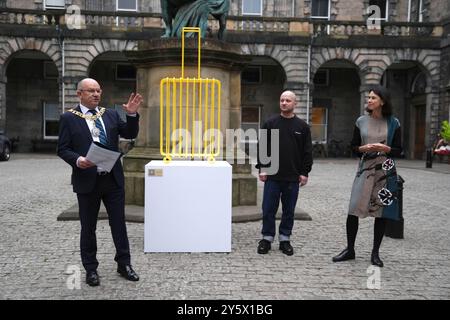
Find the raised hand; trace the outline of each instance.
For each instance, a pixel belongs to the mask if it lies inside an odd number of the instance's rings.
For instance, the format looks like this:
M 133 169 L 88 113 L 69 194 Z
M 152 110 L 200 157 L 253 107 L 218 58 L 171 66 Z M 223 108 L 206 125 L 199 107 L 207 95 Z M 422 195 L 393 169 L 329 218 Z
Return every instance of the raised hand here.
M 142 96 L 138 93 L 135 94 L 133 93 L 132 92 L 127 103 L 122 105 L 124 111 L 128 114 L 133 114 L 137 112 L 143 100 Z

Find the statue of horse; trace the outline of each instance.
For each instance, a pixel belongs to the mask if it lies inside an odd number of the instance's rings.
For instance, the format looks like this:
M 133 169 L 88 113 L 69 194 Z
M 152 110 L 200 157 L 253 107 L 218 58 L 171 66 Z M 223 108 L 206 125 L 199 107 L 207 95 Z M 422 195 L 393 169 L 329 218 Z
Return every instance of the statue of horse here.
M 182 37 L 182 27 L 200 27 L 201 31 L 201 37 L 205 37 L 208 26 L 208 17 L 210 14 L 219 21 L 219 29 L 218 38 L 222 40 L 224 36 L 224 32 L 226 28 L 226 20 L 229 8 L 229 0 L 161 0 L 161 7 L 163 20 L 166 26 L 166 29 L 163 37 Z

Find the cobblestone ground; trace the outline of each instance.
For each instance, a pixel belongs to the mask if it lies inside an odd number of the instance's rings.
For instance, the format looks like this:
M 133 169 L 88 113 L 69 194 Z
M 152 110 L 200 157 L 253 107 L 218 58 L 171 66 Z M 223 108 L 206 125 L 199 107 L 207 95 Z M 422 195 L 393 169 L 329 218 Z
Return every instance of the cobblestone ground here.
M 142 279 L 136 283 L 129 282 L 118 276 L 115 270 L 114 250 L 107 220 L 99 221 L 97 231 L 100 286 L 92 288 L 86 285 L 79 255 L 79 221 L 56 222 L 57 216 L 76 202 L 70 183 L 70 167 L 57 157 L 50 155 L 13 154 L 10 162 L 0 162 L 0 299 L 287 299 L 450 299 L 450 213 L 448 193 L 450 186 L 450 176 L 447 169 L 442 173 L 416 169 L 417 163 L 402 160 L 399 170 L 405 180 L 404 201 L 405 239 L 384 238 L 380 254 L 386 265 L 380 269 L 371 267 L 369 262 L 372 243 L 373 219 L 361 220 L 356 246 L 357 260 L 333 264 L 330 259 L 345 247 L 345 220 L 351 185 L 356 168 L 356 160 L 316 160 L 308 186 L 301 189 L 298 206 L 310 214 L 313 221 L 296 221 L 292 238 L 295 254 L 289 257 L 282 254 L 275 243 L 272 251 L 267 255 L 257 255 L 256 249 L 260 231 L 260 222 L 232 224 L 232 253 L 143 253 L 144 224 L 127 223 L 132 253 L 132 263 Z

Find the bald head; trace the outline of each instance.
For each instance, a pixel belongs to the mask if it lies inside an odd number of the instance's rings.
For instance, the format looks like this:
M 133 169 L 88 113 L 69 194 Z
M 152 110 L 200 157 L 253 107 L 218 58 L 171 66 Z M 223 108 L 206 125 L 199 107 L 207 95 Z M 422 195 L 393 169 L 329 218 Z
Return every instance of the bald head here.
M 294 92 L 287 90 L 281 94 L 280 99 L 280 106 L 281 114 L 283 117 L 290 118 L 295 116 L 294 111 L 296 104 L 296 96 Z
M 79 81 L 77 86 L 77 90 L 81 90 L 85 89 L 86 86 L 93 85 L 99 86 L 98 82 L 94 79 L 90 78 L 85 78 L 80 81 Z
M 288 97 L 293 100 L 296 101 L 296 94 L 293 92 L 289 90 L 287 90 L 283 92 L 280 97 Z
M 100 102 L 102 91 L 100 86 L 98 82 L 91 78 L 85 78 L 78 83 L 77 88 L 77 95 L 79 98 L 82 105 L 90 109 L 96 108 Z

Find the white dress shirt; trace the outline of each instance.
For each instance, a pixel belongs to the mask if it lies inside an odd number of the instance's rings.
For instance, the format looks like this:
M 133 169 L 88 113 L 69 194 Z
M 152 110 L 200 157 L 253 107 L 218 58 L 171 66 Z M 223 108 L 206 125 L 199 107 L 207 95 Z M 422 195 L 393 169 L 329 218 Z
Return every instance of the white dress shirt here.
M 86 118 L 87 119 L 85 119 L 91 133 L 92 137 L 95 142 L 100 142 L 99 137 L 94 137 L 92 134 L 92 129 L 95 128 L 95 122 L 96 121 L 90 120 Z M 81 112 L 85 115 L 91 115 L 93 114 L 89 112 L 90 109 L 80 104 L 80 106 Z M 107 137 L 106 130 L 106 128 L 102 119 L 102 117 L 99 117 L 101 123 L 105 133 L 106 138 Z M 98 114 L 99 110 L 98 105 L 95 109 Z
M 85 120 L 90 130 L 93 141 L 97 142 L 101 142 L 100 141 L 98 136 L 96 137 L 92 135 L 92 129 L 95 128 L 95 121 L 91 120 L 90 120 L 86 118 Z M 90 110 L 90 109 L 79 103 L 81 111 L 84 115 L 92 115 L 92 113 L 88 111 Z M 106 135 L 106 128 L 102 119 L 102 117 L 97 118 L 99 119 L 102 125 L 105 132 L 105 137 Z M 102 168 L 98 167 L 97 168 L 97 172 L 100 172 L 105 171 Z M 99 110 L 98 105 L 95 109 L 97 112 L 98 114 Z M 78 165 L 78 161 L 80 158 L 80 156 L 77 160 L 77 167 Z

